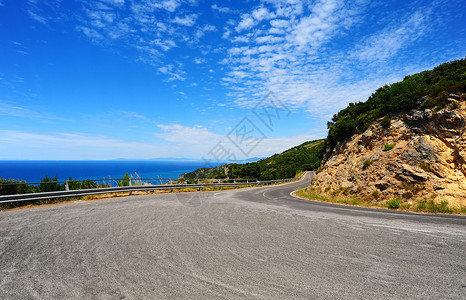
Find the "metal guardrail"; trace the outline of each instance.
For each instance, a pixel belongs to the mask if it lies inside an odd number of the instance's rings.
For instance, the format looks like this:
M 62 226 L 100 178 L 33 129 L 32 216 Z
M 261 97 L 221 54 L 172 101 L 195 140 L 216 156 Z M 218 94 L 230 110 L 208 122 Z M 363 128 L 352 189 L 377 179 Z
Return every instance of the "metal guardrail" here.
M 0 203 L 9 203 L 23 201 L 27 201 L 51 199 L 73 197 L 111 193 L 142 191 L 169 190 L 193 188 L 199 191 L 203 188 L 212 187 L 223 187 L 254 186 L 267 185 L 275 183 L 282 183 L 300 180 L 305 174 L 304 172 L 300 177 L 296 178 L 281 179 L 277 180 L 255 181 L 238 182 L 228 183 L 211 183 L 179 184 L 137 185 L 117 187 L 107 187 L 87 189 L 44 192 L 22 194 L 4 195 L 0 196 Z

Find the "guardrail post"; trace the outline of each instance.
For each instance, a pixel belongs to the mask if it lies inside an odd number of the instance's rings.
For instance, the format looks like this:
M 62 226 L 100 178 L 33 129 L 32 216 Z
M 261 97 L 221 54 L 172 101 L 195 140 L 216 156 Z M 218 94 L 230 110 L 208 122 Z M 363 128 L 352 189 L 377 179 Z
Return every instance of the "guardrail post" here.
M 68 191 L 70 190 L 69 187 L 68 181 L 65 181 L 65 190 Z M 70 199 L 70 197 L 67 197 L 67 201 L 71 200 Z

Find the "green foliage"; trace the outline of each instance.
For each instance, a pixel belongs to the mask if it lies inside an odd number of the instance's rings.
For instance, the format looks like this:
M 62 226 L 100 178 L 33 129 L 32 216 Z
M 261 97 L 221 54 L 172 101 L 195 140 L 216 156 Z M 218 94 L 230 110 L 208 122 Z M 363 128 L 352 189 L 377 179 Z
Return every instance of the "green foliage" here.
M 185 180 L 200 178 L 223 178 L 246 179 L 271 180 L 275 179 L 292 178 L 299 172 L 314 170 L 318 169 L 322 160 L 325 149 L 325 140 L 316 140 L 307 142 L 265 159 L 260 160 L 252 163 L 240 164 L 233 163 L 213 168 L 202 168 L 183 175 Z
M 444 200 L 439 203 L 437 203 L 432 199 L 428 201 L 424 199 L 417 201 L 417 203 L 416 208 L 421 211 L 431 212 L 452 213 L 453 211 L 454 210 L 449 207 L 449 204 L 447 200 Z
M 397 144 L 385 144 L 384 147 L 383 151 L 388 151 L 392 150 L 395 146 Z
M 387 201 L 386 203 L 387 207 L 391 208 L 392 209 L 398 209 L 400 206 L 402 202 L 399 198 L 394 198 L 392 199 Z
M 129 185 L 131 178 L 130 180 L 130 176 L 127 172 L 122 179 L 117 181 L 118 186 L 120 187 L 125 186 L 129 186 L 130 184 Z
M 390 118 L 387 116 L 386 116 L 380 121 L 380 125 L 384 128 L 386 129 L 390 128 L 391 124 L 391 118 Z
M 46 175 L 45 178 L 42 178 L 38 187 L 38 192 L 46 192 L 57 191 L 61 191 L 65 190 L 65 185 L 57 182 L 57 176 L 56 176 L 53 178 Z
M 447 98 L 449 93 L 454 92 L 459 94 L 466 91 L 466 59 L 459 60 L 442 64 L 432 70 L 419 73 L 410 76 L 406 76 L 403 81 L 381 87 L 370 96 L 366 102 L 351 103 L 344 109 L 334 115 L 331 121 L 327 125 L 329 130 L 327 139 L 328 143 L 331 148 L 335 147 L 337 143 L 342 142 L 357 131 L 363 131 L 380 118 L 391 112 L 415 108 L 420 106 L 423 101 L 420 101 L 422 97 L 427 96 L 427 100 L 423 105 L 427 108 L 441 108 L 445 107 Z M 382 119 L 381 124 L 384 128 L 389 128 L 390 124 L 388 116 L 387 119 Z
M 363 166 L 362 169 L 365 170 L 374 163 L 373 162 L 372 160 L 366 160 L 363 162 Z
M 38 192 L 38 188 L 35 186 L 27 184 L 25 181 L 9 179 L 7 180 L 3 178 L 0 178 L 0 195 L 6 195 L 21 194 Z

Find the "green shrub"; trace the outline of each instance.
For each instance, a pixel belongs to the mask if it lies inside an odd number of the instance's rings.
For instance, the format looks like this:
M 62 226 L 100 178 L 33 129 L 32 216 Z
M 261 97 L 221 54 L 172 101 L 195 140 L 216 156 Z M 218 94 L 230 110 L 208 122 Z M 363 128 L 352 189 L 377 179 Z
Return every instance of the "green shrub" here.
M 127 172 L 122 179 L 117 181 L 118 186 L 120 187 L 125 186 L 129 186 L 130 178 L 129 174 Z
M 400 206 L 402 201 L 401 200 L 397 198 L 393 198 L 393 199 L 387 201 L 386 205 L 388 205 L 386 206 L 392 209 L 398 209 Z
M 384 85 L 378 89 L 364 102 L 351 103 L 345 108 L 333 116 L 330 122 L 327 123 L 328 133 L 328 144 L 330 148 L 334 148 L 338 143 L 343 141 L 349 137 L 357 131 L 364 131 L 370 124 L 374 123 L 377 119 L 390 113 L 420 107 L 420 99 L 427 95 L 427 99 L 423 104 L 425 108 L 444 108 L 448 103 L 447 99 L 449 93 L 453 92 L 457 93 L 466 91 L 466 59 L 462 59 L 439 65 L 432 70 L 422 72 L 405 77 L 403 81 L 388 85 Z M 382 127 L 389 128 L 390 126 L 389 118 L 385 117 L 381 122 Z
M 395 146 L 397 144 L 385 144 L 384 147 L 383 151 L 388 151 L 392 150 Z
M 452 213 L 453 211 L 454 210 L 449 207 L 449 204 L 447 200 L 443 200 L 438 204 L 432 199 L 428 201 L 424 199 L 418 201 L 416 207 L 418 210 L 430 212 L 431 212 Z
M 366 160 L 363 162 L 363 166 L 362 169 L 365 170 L 374 163 L 373 162 L 372 160 Z
M 384 128 L 386 129 L 390 128 L 391 124 L 391 118 L 390 118 L 386 116 L 380 121 L 380 125 Z
M 427 206 L 427 201 L 426 199 L 422 199 L 418 201 L 416 206 L 417 208 L 417 209 L 421 210 L 425 210 Z
M 446 200 L 442 200 L 444 201 L 441 201 L 439 206 L 438 207 L 438 211 L 440 212 L 447 213 L 451 213 L 453 211 L 450 207 L 449 209 L 448 201 Z

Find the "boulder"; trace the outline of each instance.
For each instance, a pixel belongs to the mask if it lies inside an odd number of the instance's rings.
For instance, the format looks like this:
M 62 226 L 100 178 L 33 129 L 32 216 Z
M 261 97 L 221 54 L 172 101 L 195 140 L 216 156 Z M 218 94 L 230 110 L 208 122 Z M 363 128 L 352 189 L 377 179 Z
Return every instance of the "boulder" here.
M 341 185 L 342 188 L 346 189 L 350 189 L 354 187 L 354 184 L 351 182 L 347 181 L 343 181 Z

